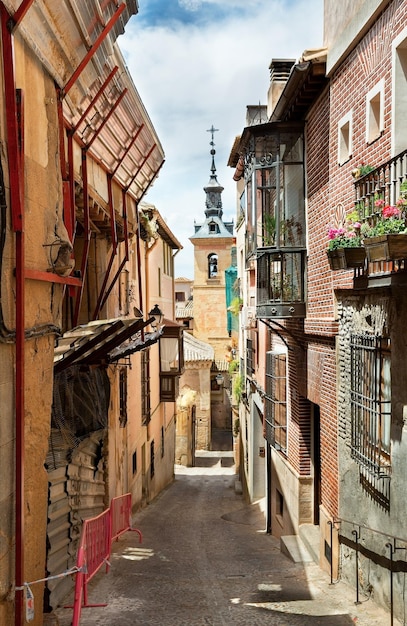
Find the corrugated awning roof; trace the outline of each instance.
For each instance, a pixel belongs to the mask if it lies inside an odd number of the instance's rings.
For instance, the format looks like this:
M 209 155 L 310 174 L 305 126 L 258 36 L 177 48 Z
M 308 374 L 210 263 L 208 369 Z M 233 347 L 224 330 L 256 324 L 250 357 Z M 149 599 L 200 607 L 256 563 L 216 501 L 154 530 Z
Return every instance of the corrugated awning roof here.
M 137 0 L 123 0 L 120 4 L 115 0 L 107 0 L 102 3 L 98 0 L 60 0 L 46 3 L 42 0 L 32 4 L 18 27 L 21 33 L 61 89 L 64 96 L 64 115 L 67 123 L 76 129 L 76 140 L 86 146 L 92 143 L 89 152 L 108 172 L 113 172 L 115 178 L 124 189 L 128 189 L 139 201 L 158 173 L 164 161 L 164 153 L 158 137 L 131 77 L 116 41 L 130 18 L 138 12 Z M 65 89 L 90 50 L 104 33 L 106 27 L 115 15 L 120 13 L 118 19 L 97 48 L 89 61 L 65 94 Z M 102 85 L 116 67 L 117 72 L 104 88 L 101 96 L 97 98 Z M 81 115 L 89 111 L 81 122 Z M 108 117 L 108 122 L 101 126 Z
M 162 334 L 162 329 L 154 332 L 145 333 L 143 338 L 141 335 L 132 340 L 122 343 L 109 353 L 109 362 L 114 362 L 124 358 L 153 344 L 157 342 Z
M 72 365 L 100 365 L 116 361 L 157 341 L 160 333 L 146 333 L 143 338 L 141 334 L 142 329 L 153 322 L 155 318 L 151 318 L 146 321 L 142 319 L 130 319 L 116 318 L 111 320 L 95 321 L 77 327 L 65 333 L 58 341 L 54 356 L 54 372 L 57 373 Z

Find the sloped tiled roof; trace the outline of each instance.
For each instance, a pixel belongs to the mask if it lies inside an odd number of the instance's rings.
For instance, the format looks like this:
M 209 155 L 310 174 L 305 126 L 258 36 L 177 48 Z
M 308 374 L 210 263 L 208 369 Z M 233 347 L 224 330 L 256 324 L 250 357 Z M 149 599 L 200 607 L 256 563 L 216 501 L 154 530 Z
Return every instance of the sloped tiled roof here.
M 184 332 L 183 336 L 184 344 L 184 358 L 185 362 L 200 361 L 213 361 L 214 355 L 214 351 L 213 347 L 206 343 L 194 337 L 188 332 Z
M 193 300 L 188 300 L 185 304 L 183 303 L 178 303 L 176 304 L 175 315 L 176 319 L 188 319 L 193 317 Z

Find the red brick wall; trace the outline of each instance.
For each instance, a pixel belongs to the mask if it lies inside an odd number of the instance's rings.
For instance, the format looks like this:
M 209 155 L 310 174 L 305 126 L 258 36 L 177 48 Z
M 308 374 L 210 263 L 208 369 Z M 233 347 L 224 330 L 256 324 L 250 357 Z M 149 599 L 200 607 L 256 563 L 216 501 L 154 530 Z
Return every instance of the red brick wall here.
M 307 399 L 320 406 L 321 441 L 322 505 L 333 515 L 338 510 L 338 482 L 336 364 L 334 337 L 337 330 L 332 322 L 336 319 L 335 290 L 352 288 L 353 271 L 333 272 L 329 269 L 326 254 L 328 227 L 336 225 L 335 213 L 341 203 L 348 214 L 354 209 L 355 192 L 351 171 L 363 162 L 378 165 L 391 157 L 391 42 L 407 23 L 407 3 L 394 1 L 379 18 L 371 29 L 332 76 L 329 87 L 320 97 L 308 115 L 306 129 L 306 145 L 308 232 L 307 317 L 305 321 L 306 361 L 306 377 L 296 382 Z M 366 144 L 366 95 L 383 77 L 385 82 L 385 127 L 381 137 L 371 144 Z M 304 418 L 301 403 L 293 403 L 290 461 L 298 471 L 306 470 L 307 440 L 301 425 Z M 352 110 L 353 129 L 352 138 L 352 157 L 342 165 L 338 165 L 338 122 Z M 291 374 L 294 380 L 298 364 L 294 362 Z

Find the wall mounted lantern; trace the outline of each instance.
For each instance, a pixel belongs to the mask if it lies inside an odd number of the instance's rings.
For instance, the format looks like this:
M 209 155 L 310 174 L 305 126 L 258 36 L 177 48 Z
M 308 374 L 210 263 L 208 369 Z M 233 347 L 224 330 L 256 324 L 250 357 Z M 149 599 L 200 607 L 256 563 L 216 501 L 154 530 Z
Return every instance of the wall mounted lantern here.
M 224 381 L 224 376 L 220 373 L 218 373 L 215 378 L 216 382 L 219 387 L 223 387 Z
M 149 313 L 149 318 L 154 317 L 155 321 L 151 323 L 151 325 L 155 330 L 159 328 L 162 322 L 163 318 L 163 314 L 161 310 L 158 305 L 157 303 Z

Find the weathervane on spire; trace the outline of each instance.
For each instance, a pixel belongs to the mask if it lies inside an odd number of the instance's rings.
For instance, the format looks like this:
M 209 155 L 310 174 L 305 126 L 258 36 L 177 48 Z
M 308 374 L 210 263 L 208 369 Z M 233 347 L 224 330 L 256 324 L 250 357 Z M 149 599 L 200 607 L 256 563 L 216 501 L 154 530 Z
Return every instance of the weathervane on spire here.
M 214 140 L 214 133 L 219 131 L 219 129 L 214 128 L 213 123 L 211 127 L 211 128 L 206 131 L 211 133 L 211 140 L 210 145 L 213 147 L 215 145 Z

